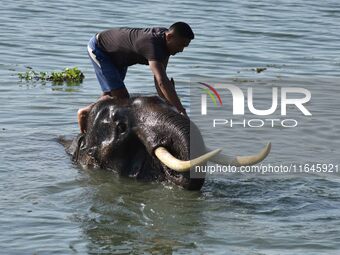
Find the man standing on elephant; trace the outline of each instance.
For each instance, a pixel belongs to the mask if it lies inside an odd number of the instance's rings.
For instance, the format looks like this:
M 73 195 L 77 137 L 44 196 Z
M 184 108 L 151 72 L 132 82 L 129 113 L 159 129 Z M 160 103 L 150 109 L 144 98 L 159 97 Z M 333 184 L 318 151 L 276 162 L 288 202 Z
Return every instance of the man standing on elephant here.
M 170 81 L 166 73 L 167 64 L 170 56 L 183 51 L 184 48 L 188 46 L 191 40 L 194 39 L 194 34 L 189 25 L 183 22 L 175 22 L 169 29 L 160 27 L 140 29 L 142 28 L 119 28 L 106 30 L 92 37 L 88 45 L 88 52 L 103 93 L 100 100 L 108 97 L 119 98 L 128 98 L 129 94 L 125 86 L 124 81 L 128 66 L 136 64 L 144 64 L 149 66 L 154 76 L 155 85 L 159 96 L 175 107 L 180 113 L 186 116 L 186 112 L 178 97 L 175 89 L 173 80 Z M 86 132 L 86 122 L 87 116 L 93 105 L 78 110 L 78 121 L 80 129 L 82 133 Z

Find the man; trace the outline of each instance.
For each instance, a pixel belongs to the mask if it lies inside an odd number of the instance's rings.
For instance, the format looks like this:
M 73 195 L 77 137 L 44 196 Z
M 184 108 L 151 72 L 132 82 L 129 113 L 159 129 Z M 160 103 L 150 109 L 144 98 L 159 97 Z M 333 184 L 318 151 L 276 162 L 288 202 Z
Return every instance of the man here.
M 124 81 L 128 66 L 136 64 L 144 64 L 149 66 L 154 76 L 155 85 L 159 96 L 163 98 L 177 109 L 182 114 L 186 116 L 186 112 L 178 97 L 175 89 L 173 80 L 170 81 L 166 73 L 167 64 L 170 56 L 183 51 L 184 48 L 188 46 L 191 40 L 194 39 L 194 34 L 189 25 L 183 22 L 176 22 L 168 29 L 160 27 L 140 29 L 142 28 L 119 28 L 106 30 L 91 38 L 88 45 L 88 52 L 94 67 L 97 78 L 103 91 L 103 95 L 99 100 L 109 97 L 118 98 L 128 98 L 129 94 L 125 86 Z M 88 113 L 93 105 L 78 110 L 78 121 L 81 133 L 86 132 L 86 120 Z

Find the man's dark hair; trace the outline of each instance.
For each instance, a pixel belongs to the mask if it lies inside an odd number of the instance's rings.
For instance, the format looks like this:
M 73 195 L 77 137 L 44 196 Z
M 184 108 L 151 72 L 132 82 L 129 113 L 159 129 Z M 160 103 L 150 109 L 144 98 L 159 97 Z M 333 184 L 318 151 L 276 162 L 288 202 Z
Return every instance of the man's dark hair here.
M 191 28 L 187 23 L 183 22 L 177 22 L 173 24 L 172 24 L 169 29 L 170 31 L 174 31 L 175 34 L 181 37 L 190 39 L 190 40 L 194 39 L 194 34 Z

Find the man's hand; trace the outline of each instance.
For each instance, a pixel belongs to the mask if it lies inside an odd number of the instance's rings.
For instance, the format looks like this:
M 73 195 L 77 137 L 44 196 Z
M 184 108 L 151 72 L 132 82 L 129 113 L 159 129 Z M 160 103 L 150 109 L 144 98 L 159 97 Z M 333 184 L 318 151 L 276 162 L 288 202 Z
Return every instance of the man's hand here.
M 184 116 L 190 118 L 188 116 L 185 108 L 183 108 L 182 111 L 179 111 L 180 114 Z M 174 88 L 175 88 L 175 82 L 173 78 L 171 77 L 170 81 Z
M 188 118 L 190 117 L 188 116 L 185 109 L 183 107 L 183 111 L 179 113 L 182 115 Z
M 175 83 L 173 77 L 172 79 L 172 76 L 170 80 L 174 88 L 175 88 Z

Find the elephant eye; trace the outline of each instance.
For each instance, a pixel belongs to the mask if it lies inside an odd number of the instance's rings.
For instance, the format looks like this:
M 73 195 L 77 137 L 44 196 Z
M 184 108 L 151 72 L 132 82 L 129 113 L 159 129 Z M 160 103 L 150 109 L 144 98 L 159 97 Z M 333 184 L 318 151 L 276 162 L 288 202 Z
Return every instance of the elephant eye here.
M 118 123 L 117 125 L 117 129 L 118 133 L 124 133 L 126 131 L 127 127 L 125 123 Z

